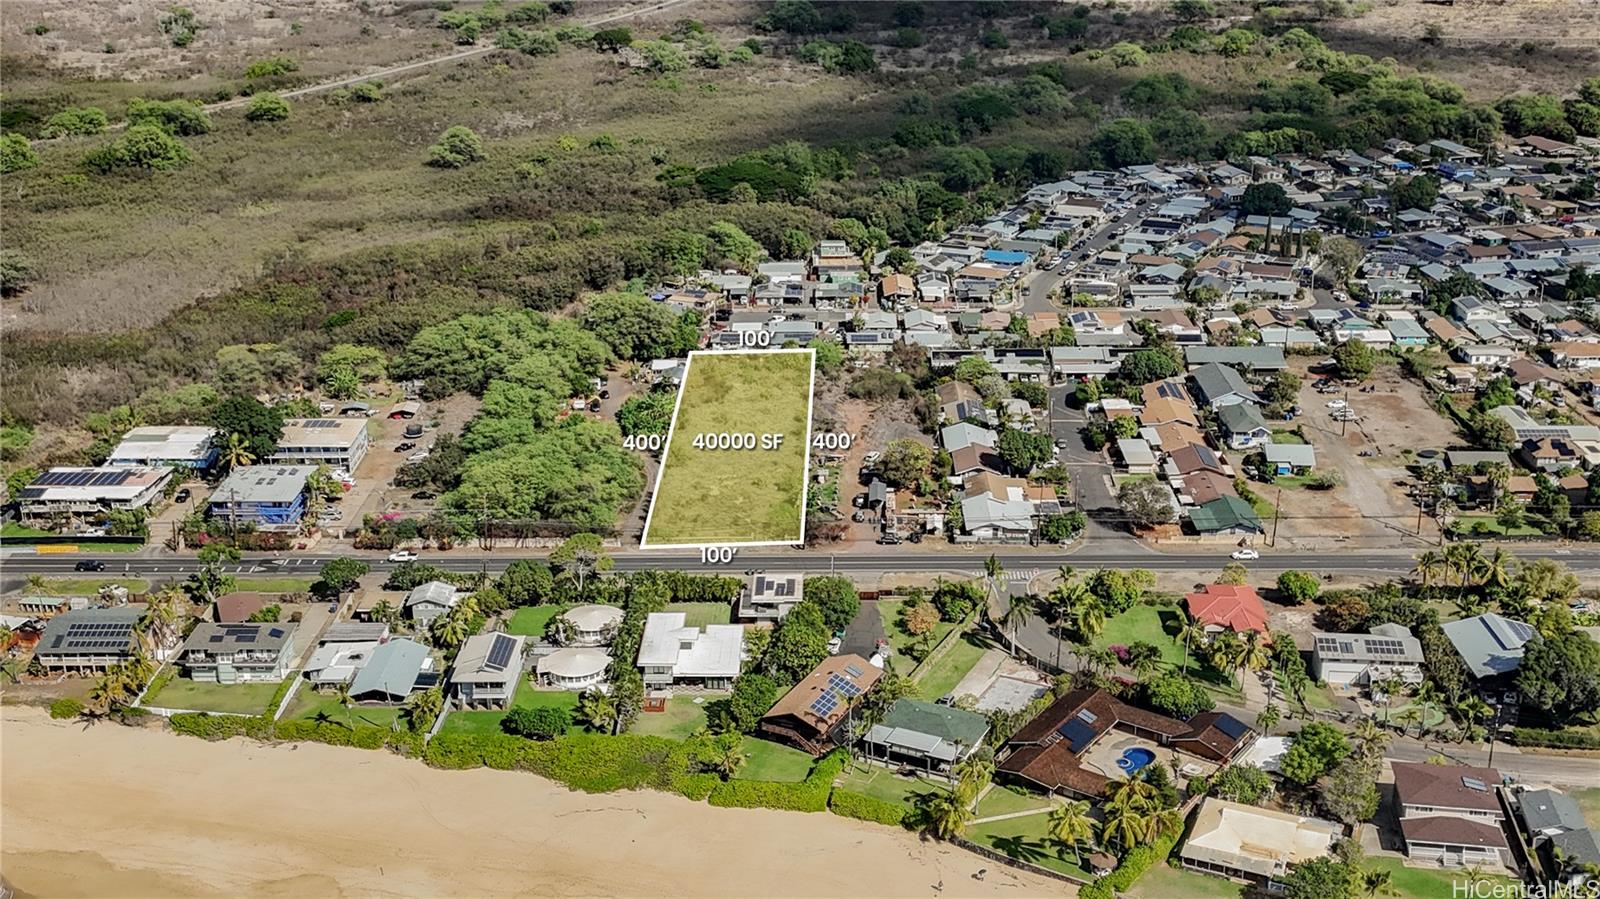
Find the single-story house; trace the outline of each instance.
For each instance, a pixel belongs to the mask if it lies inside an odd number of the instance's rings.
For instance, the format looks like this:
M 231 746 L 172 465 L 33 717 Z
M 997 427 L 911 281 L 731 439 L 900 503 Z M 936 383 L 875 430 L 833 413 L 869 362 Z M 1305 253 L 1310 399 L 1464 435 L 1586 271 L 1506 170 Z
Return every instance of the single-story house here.
M 1190 617 L 1204 625 L 1208 631 L 1214 633 L 1230 630 L 1240 633 L 1255 632 L 1265 635 L 1268 630 L 1268 616 L 1260 597 L 1254 588 L 1248 585 L 1211 584 L 1185 596 L 1185 606 Z
M 1270 443 L 1272 432 L 1261 413 L 1260 407 L 1252 402 L 1240 402 L 1225 405 L 1217 411 L 1218 424 L 1228 446 L 1233 449 L 1246 449 Z
M 862 739 L 863 751 L 869 758 L 918 766 L 928 771 L 947 772 L 974 750 L 981 746 L 990 728 L 989 721 L 984 715 L 947 705 L 904 698 L 896 701 L 880 722 L 869 729 Z
M 367 662 L 357 673 L 350 686 L 350 696 L 358 701 L 387 702 L 391 703 L 405 700 L 419 685 L 419 679 L 424 671 L 431 669 L 432 663 L 427 647 L 408 638 L 390 639 L 376 648 Z
M 1249 503 L 1235 495 L 1221 497 L 1210 502 L 1192 508 L 1189 513 L 1190 523 L 1198 534 L 1209 536 L 1247 536 L 1265 534 L 1265 528 Z
M 536 664 L 536 675 L 541 684 L 568 690 L 584 690 L 603 684 L 611 660 L 606 651 L 597 647 L 577 646 L 558 649 L 539 657 Z
M 454 585 L 441 581 L 429 581 L 414 588 L 408 593 L 404 605 L 405 610 L 419 625 L 425 627 L 431 624 L 433 620 L 445 614 L 458 603 L 462 595 Z
M 1446 622 L 1441 626 L 1445 634 L 1474 676 L 1481 679 L 1511 675 L 1520 665 L 1525 646 L 1537 633 L 1526 623 L 1506 618 L 1494 613 L 1486 613 L 1475 617 Z
M 1263 451 L 1268 468 L 1277 475 L 1296 475 L 1311 472 L 1315 467 L 1315 448 L 1308 444 L 1288 444 L 1272 443 L 1264 446 Z
M 1207 797 L 1201 803 L 1188 837 L 1178 854 L 1184 868 L 1259 884 L 1271 891 L 1280 891 L 1291 865 L 1329 856 L 1334 843 L 1343 835 L 1343 826 L 1331 821 Z

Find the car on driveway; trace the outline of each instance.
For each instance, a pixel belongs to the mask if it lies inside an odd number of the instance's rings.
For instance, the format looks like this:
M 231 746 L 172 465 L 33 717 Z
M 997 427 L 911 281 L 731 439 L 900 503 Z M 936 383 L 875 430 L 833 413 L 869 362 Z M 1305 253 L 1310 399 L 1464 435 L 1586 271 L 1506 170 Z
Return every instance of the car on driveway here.
M 186 503 L 191 497 L 191 492 L 189 488 L 181 488 L 176 493 L 174 497 L 175 503 Z
M 1239 549 L 1230 554 L 1231 559 L 1240 561 L 1257 560 L 1260 558 L 1260 553 L 1256 550 L 1248 547 Z
M 393 563 L 417 562 L 421 557 L 416 552 L 408 550 L 399 550 L 388 555 L 388 561 Z

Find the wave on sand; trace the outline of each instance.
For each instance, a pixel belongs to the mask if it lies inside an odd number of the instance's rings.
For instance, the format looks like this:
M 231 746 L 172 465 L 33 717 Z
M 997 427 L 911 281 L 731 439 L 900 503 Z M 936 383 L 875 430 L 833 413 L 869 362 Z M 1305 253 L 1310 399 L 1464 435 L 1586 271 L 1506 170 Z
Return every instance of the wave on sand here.
M 0 870 L 19 894 L 41 897 L 230 896 L 631 896 L 648 897 L 1064 895 L 1071 889 L 902 832 L 828 815 L 716 808 L 653 792 L 584 795 L 518 772 L 434 770 L 387 753 L 305 744 L 265 745 L 239 740 L 213 744 L 152 729 L 52 721 L 41 710 L 7 707 L 0 730 Z

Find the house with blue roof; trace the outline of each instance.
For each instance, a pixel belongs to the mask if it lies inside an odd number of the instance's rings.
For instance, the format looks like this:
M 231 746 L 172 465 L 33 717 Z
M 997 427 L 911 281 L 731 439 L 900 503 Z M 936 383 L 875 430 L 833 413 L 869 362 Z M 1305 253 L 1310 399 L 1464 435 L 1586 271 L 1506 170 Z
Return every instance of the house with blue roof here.
M 1032 256 L 1025 252 L 1017 250 L 990 249 L 984 251 L 982 258 L 985 263 L 1006 268 L 1022 268 L 1032 261 Z

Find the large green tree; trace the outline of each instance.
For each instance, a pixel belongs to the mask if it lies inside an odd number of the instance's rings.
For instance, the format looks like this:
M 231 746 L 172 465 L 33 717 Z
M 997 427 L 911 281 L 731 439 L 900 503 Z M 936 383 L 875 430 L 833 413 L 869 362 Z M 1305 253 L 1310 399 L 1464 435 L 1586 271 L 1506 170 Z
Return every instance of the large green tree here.
M 1583 633 L 1574 631 L 1537 639 L 1526 648 L 1518 670 L 1516 682 L 1526 702 L 1565 720 L 1600 710 L 1600 645 Z
M 598 294 L 586 300 L 581 318 L 584 328 L 605 342 L 619 358 L 643 362 L 680 356 L 695 348 L 698 343 L 697 321 L 639 294 L 617 292 Z
M 221 434 L 221 443 L 225 445 L 235 436 L 256 461 L 262 460 L 274 452 L 282 436 L 283 424 L 283 413 L 275 407 L 268 407 L 252 397 L 234 396 L 221 401 L 213 412 L 212 424 Z
M 848 626 L 858 613 L 860 606 L 859 594 L 850 578 L 840 576 L 818 576 L 804 579 L 804 597 L 806 601 L 817 604 L 826 625 L 833 630 L 841 630 Z

